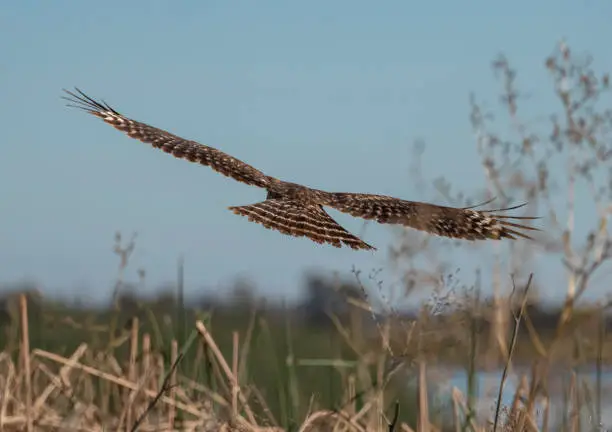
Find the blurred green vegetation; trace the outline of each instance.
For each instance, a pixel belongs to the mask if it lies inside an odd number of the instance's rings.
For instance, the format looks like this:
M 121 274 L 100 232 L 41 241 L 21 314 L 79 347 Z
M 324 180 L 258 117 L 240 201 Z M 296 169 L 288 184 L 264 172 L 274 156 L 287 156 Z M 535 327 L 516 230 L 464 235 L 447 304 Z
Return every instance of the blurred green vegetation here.
M 63 303 L 41 297 L 28 291 L 30 347 L 69 357 L 81 343 L 86 343 L 91 353 L 106 353 L 118 360 L 123 370 L 127 370 L 130 353 L 129 335 L 136 323 L 139 335 L 150 334 L 152 352 L 162 354 L 166 368 L 171 364 L 171 344 L 175 340 L 179 347 L 183 347 L 197 320 L 203 321 L 226 359 L 231 365 L 234 331 L 239 335 L 239 382 L 256 390 L 268 407 L 253 405 L 263 417 L 265 408 L 286 427 L 297 426 L 312 408 L 343 409 L 346 404 L 355 403 L 356 409 L 360 409 L 359 392 L 369 392 L 375 384 L 376 377 L 361 389 L 357 385 L 355 401 L 349 401 L 345 392 L 347 376 L 363 372 L 363 354 L 367 353 L 375 358 L 385 350 L 372 339 L 355 343 L 359 338 L 346 339 L 333 324 L 347 326 L 345 332 L 357 335 L 366 327 L 373 335 L 376 328 L 370 313 L 357 313 L 343 302 L 344 295 L 314 278 L 310 285 L 310 295 L 306 301 L 294 306 L 271 305 L 254 297 L 245 289 L 237 289 L 229 300 L 221 301 L 204 297 L 199 300 L 189 299 L 186 306 L 180 304 L 181 296 L 171 292 L 163 293 L 154 298 L 139 298 L 128 286 L 110 305 L 97 307 Z M 224 394 L 226 385 L 216 372 L 214 362 L 208 347 L 201 343 L 192 343 L 177 370 L 188 379 Z M 0 347 L 18 359 L 21 338 L 17 294 L 24 291 L 18 289 L 1 300 L 3 307 L 0 314 Z M 408 379 L 401 379 L 386 386 L 385 392 L 397 394 L 393 397 L 406 407 L 413 407 L 415 395 Z M 415 418 L 413 409 L 401 410 L 400 419 L 414 424 Z M 365 366 L 372 377 L 376 376 L 376 361 Z
M 491 328 L 487 302 L 478 305 L 478 312 L 456 305 L 441 312 L 426 307 L 418 311 L 384 317 L 358 305 L 367 304 L 361 285 L 312 276 L 307 279 L 305 300 L 290 306 L 268 302 L 257 297 L 245 286 L 237 287 L 227 300 L 208 298 L 182 300 L 180 291 L 162 293 L 154 298 L 140 298 L 132 287 L 122 287 L 112 305 L 96 307 L 61 303 L 29 292 L 29 318 L 30 346 L 68 357 L 84 342 L 92 353 L 107 353 L 116 359 L 125 372 L 129 363 L 131 333 L 137 329 L 141 341 L 144 334 L 150 335 L 152 351 L 162 355 L 166 369 L 171 363 L 173 340 L 180 348 L 186 344 L 197 320 L 204 322 L 227 361 L 232 364 L 234 332 L 238 334 L 238 365 L 240 385 L 250 387 L 266 405 L 252 404 L 262 418 L 267 408 L 285 428 L 294 429 L 313 408 L 342 410 L 352 403 L 358 411 L 363 401 L 360 396 L 377 385 L 377 379 L 390 377 L 384 388 L 387 413 L 391 415 L 395 401 L 400 402 L 400 420 L 414 425 L 416 420 L 416 360 L 424 357 L 430 365 L 441 365 L 465 369 L 486 367 L 491 351 Z M 575 309 L 572 324 L 566 327 L 566 343 L 561 343 L 561 358 L 583 362 L 595 361 L 597 343 L 602 316 L 594 308 Z M 199 342 L 189 344 L 178 369 L 180 375 L 223 394 L 229 391 L 220 376 L 208 347 Z M 2 302 L 0 346 L 17 360 L 20 340 L 16 297 L 15 293 L 6 295 Z M 546 310 L 531 303 L 523 313 L 537 334 L 538 344 L 548 345 L 555 337 L 560 311 Z M 538 358 L 538 350 L 528 325 L 522 325 L 513 361 L 528 364 Z M 612 360 L 612 340 L 604 340 L 604 363 Z M 388 337 L 389 345 L 385 346 L 380 322 L 390 323 Z M 346 393 L 350 377 L 358 377 L 352 397 Z M 504 359 L 497 355 L 493 367 L 502 368 Z M 473 299 L 464 297 L 459 303 L 473 307 Z M 398 364 L 403 364 L 401 373 L 389 375 Z M 576 354 L 576 339 L 580 335 L 580 353 Z M 443 407 L 430 407 L 430 416 Z M 378 372 L 382 360 L 383 374 Z

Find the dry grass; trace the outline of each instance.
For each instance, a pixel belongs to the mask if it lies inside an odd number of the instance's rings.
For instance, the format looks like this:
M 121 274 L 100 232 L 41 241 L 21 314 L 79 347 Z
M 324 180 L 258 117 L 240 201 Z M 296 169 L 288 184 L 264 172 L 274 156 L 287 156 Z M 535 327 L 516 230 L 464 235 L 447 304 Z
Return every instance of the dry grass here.
M 0 424 L 1 430 L 77 430 L 81 431 L 122 430 L 265 431 L 284 430 L 273 426 L 264 426 L 258 423 L 277 423 L 273 417 L 262 421 L 256 419 L 247 399 L 250 390 L 240 387 L 237 354 L 233 359 L 231 369 L 202 320 L 196 322 L 197 338 L 210 349 L 229 392 L 222 394 L 182 376 L 177 377 L 176 369 L 183 355 L 175 349 L 170 367 L 164 367 L 164 357 L 150 352 L 150 335 L 139 336 L 136 323 L 124 343 L 130 346 L 129 361 L 124 368 L 122 359 L 99 352 L 93 352 L 85 342 L 69 357 L 38 349 L 29 350 L 28 316 L 26 295 L 21 295 L 22 330 L 21 354 L 17 365 L 6 352 L 0 355 L 0 385 L 2 389 Z M 300 430 L 371 430 L 362 422 L 374 405 L 370 404 L 358 412 L 321 410 L 312 412 L 305 418 Z M 118 415 L 108 408 L 114 403 L 109 399 L 117 399 L 122 408 Z M 406 425 L 401 425 L 402 430 L 412 430 Z M 236 354 L 238 349 L 236 337 Z
M 0 426 L 1 430 L 98 431 L 104 430 L 149 431 L 284 431 L 269 411 L 252 409 L 253 404 L 261 405 L 266 403 L 248 383 L 241 383 L 239 334 L 234 331 L 232 361 L 227 361 L 204 323 L 196 320 L 190 337 L 180 349 L 176 340 L 172 342 L 172 354 L 169 360 L 151 350 L 150 334 L 140 334 L 137 319 L 120 343 L 128 347 L 126 358 L 119 358 L 109 352 L 95 351 L 84 342 L 69 357 L 29 347 L 27 296 L 20 296 L 21 332 L 20 353 L 17 362 L 6 352 L 0 354 Z M 544 407 L 543 417 L 547 420 L 549 406 L 545 385 L 547 370 L 534 364 L 530 376 L 524 376 L 509 406 L 498 404 L 490 423 L 479 424 L 474 415 L 473 400 L 456 388 L 452 388 L 450 409 L 454 419 L 453 429 L 441 429 L 431 417 L 426 362 L 418 359 L 414 371 L 417 379 L 416 392 L 418 418 L 414 426 L 398 420 L 399 410 L 407 408 L 396 403 L 390 411 L 387 407 L 393 404 L 393 396 L 385 387 L 403 364 L 390 369 L 386 365 L 388 345 L 370 363 L 378 364 L 375 379 L 362 377 L 368 375 L 365 356 L 355 375 L 347 378 L 346 405 L 338 409 L 314 409 L 312 399 L 307 414 L 293 430 L 306 431 L 428 431 L 457 430 L 488 431 L 492 430 L 505 431 L 548 431 L 548 420 L 538 426 L 536 419 L 536 407 Z M 222 383 L 216 389 L 202 385 L 177 371 L 187 349 L 196 343 L 210 350 L 215 372 Z M 583 385 L 574 372 L 566 395 L 568 412 L 578 412 L 586 402 Z M 509 353 L 500 384 L 500 396 L 512 363 L 512 357 L 527 300 L 523 300 L 522 306 L 515 316 L 513 330 L 508 341 Z M 364 395 L 361 407 L 355 405 L 355 378 L 373 383 Z M 569 415 L 568 431 L 580 430 L 578 417 Z M 381 332 L 388 332 L 388 326 L 382 325 Z M 527 299 L 528 284 L 522 298 Z M 383 337 L 380 342 L 385 345 L 387 339 Z

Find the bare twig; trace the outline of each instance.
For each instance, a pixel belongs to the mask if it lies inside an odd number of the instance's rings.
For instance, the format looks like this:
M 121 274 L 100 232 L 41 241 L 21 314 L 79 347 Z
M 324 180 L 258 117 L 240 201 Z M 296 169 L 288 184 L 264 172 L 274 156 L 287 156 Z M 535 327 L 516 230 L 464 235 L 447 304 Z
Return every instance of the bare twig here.
M 531 272 L 523 293 L 523 298 L 518 315 L 514 316 L 515 324 L 513 330 L 510 347 L 503 371 L 498 394 L 495 413 L 493 432 L 497 432 L 497 427 L 499 423 L 499 417 L 501 410 L 501 405 L 504 385 L 506 381 L 511 364 L 511 361 L 518 337 L 519 327 L 524 313 L 528 298 L 528 293 L 532 282 L 533 274 Z M 513 293 L 516 289 L 516 286 L 513 278 L 512 277 Z
M 140 415 L 131 428 L 131 432 L 136 432 L 138 428 L 143 421 L 164 395 L 168 391 L 173 387 L 172 382 L 174 375 L 175 370 L 183 357 L 183 353 L 180 353 L 172 364 L 169 370 L 165 376 L 160 390 L 149 403 L 145 411 Z

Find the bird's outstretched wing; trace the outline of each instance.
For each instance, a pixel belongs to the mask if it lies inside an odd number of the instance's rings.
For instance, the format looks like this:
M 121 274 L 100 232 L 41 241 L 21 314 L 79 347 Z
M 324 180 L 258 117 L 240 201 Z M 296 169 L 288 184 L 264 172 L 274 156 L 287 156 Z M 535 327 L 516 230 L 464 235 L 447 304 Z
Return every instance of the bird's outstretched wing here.
M 233 207 L 229 208 L 236 214 L 248 217 L 250 221 L 259 223 L 267 228 L 277 230 L 284 234 L 300 237 L 306 237 L 317 243 L 327 243 L 337 247 L 345 245 L 355 249 L 375 250 L 375 248 L 356 237 L 343 228 L 317 204 L 306 205 L 289 199 L 279 198 L 272 198 L 255 204 Z
M 141 141 L 172 155 L 179 158 L 205 165 L 222 174 L 243 183 L 264 188 L 269 185 L 269 179 L 265 174 L 253 167 L 217 149 L 189 140 L 179 137 L 161 129 L 131 119 L 121 114 L 104 102 L 99 102 L 91 98 L 76 88 L 76 93 L 64 90 L 69 96 L 63 98 L 71 102 L 70 106 L 82 109 L 91 114 L 102 119 L 107 123 L 131 137 Z
M 535 217 L 528 217 L 512 216 L 500 214 L 502 212 L 519 208 L 526 204 L 509 208 L 492 210 L 476 210 L 472 208 L 459 208 L 440 206 L 428 203 L 408 201 L 387 196 L 379 195 L 348 193 L 329 193 L 326 205 L 356 217 L 372 220 L 386 224 L 399 224 L 440 236 L 470 240 L 500 239 L 504 238 L 513 239 L 520 237 L 528 239 L 533 239 L 520 230 L 535 231 L 539 230 L 533 227 L 516 223 L 512 220 L 528 220 L 539 219 Z

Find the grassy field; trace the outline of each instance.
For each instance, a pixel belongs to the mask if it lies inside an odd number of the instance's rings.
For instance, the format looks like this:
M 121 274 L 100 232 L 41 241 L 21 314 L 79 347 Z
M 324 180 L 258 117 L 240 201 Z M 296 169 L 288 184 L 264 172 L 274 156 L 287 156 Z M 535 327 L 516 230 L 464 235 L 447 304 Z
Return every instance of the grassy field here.
M 433 313 L 428 307 L 415 314 L 385 316 L 372 314 L 360 297 L 344 297 L 344 307 L 334 298 L 335 309 L 317 310 L 307 301 L 292 308 L 248 303 L 208 305 L 201 309 L 185 307 L 167 294 L 158 300 L 119 297 L 113 307 L 99 309 L 70 307 L 28 294 L 14 295 L 7 298 L 2 337 L 3 351 L 0 360 L 2 403 L 0 417 L 2 430 L 24 430 L 30 421 L 34 430 L 401 430 L 488 430 L 491 426 L 477 423 L 473 409 L 479 394 L 472 381 L 478 372 L 533 364 L 531 376 L 525 376 L 526 387 L 518 389 L 514 406 L 499 406 L 498 430 L 517 430 L 515 423 L 523 423 L 528 430 L 541 430 L 532 423 L 537 401 L 543 397 L 550 367 L 566 367 L 568 379 L 577 381 L 567 389 L 568 425 L 572 422 L 571 412 L 579 408 L 601 413 L 601 396 L 596 388 L 584 388 L 573 373 L 580 364 L 601 372 L 612 360 L 612 338 L 608 337 L 603 313 L 575 310 L 572 319 L 562 323 L 562 313 L 545 315 L 522 302 L 507 309 L 509 319 L 501 331 L 490 322 L 496 312 L 490 303 L 465 298 L 465 307 L 446 314 Z M 449 399 L 441 402 L 428 395 L 432 378 L 427 372 L 434 366 L 461 368 L 467 373 L 466 394 L 454 388 Z

